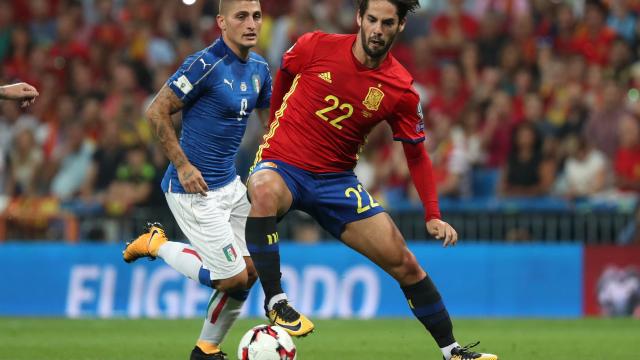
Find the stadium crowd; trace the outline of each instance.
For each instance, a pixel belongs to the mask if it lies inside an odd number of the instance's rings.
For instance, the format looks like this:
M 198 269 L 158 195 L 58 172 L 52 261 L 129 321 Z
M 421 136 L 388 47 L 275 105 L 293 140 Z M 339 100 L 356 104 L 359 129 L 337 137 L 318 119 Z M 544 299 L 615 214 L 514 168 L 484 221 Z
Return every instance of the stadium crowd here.
M 640 0 L 589 1 L 513 0 L 426 0 L 419 12 L 413 15 L 392 53 L 413 74 L 424 111 L 428 146 L 441 198 L 459 199 L 505 197 L 551 197 L 570 200 L 594 197 L 629 198 L 640 190 Z M 178 1 L 112 0 L 0 0 L 0 80 L 4 83 L 26 81 L 36 86 L 40 94 L 36 102 L 24 110 L 12 101 L 0 101 L 0 210 L 5 216 L 4 235 L 14 238 L 47 238 L 48 219 L 62 215 L 126 217 L 142 207 L 158 209 L 167 206 L 158 184 L 167 164 L 142 113 L 150 100 L 186 56 L 204 47 L 220 36 L 215 24 L 217 1 L 197 1 L 189 7 Z M 328 32 L 346 33 L 355 31 L 355 8 L 351 0 L 262 0 L 264 19 L 258 50 L 276 70 L 282 54 L 303 33 L 318 29 Z M 365 187 L 388 207 L 417 200 L 399 144 L 393 142 L 388 127 L 382 125 L 371 133 L 356 170 Z M 239 173 L 245 177 L 265 128 L 255 119 L 249 128 L 238 160 Z M 486 176 L 490 186 L 476 187 L 477 173 Z

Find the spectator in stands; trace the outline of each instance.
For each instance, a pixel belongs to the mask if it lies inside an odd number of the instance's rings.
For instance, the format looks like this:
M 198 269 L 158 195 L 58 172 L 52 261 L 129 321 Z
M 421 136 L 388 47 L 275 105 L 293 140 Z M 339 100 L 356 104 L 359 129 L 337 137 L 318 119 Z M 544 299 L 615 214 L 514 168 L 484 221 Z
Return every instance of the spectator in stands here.
M 470 96 L 463 80 L 460 67 L 457 64 L 449 62 L 444 64 L 441 68 L 441 78 L 439 86 L 428 106 L 428 113 L 432 116 L 439 116 L 443 119 L 452 123 L 458 120 L 460 113 Z
M 150 161 L 148 155 L 146 147 L 141 144 L 130 147 L 126 154 L 126 162 L 118 167 L 115 181 L 110 184 L 106 195 L 105 206 L 108 214 L 113 215 L 122 215 L 134 207 L 143 204 L 148 201 L 152 191 L 152 187 L 157 185 L 152 183 L 155 177 L 155 168 Z
M 630 68 L 632 57 L 631 49 L 628 43 L 622 39 L 616 39 L 612 44 L 611 50 L 608 55 L 608 64 L 606 74 L 607 77 L 613 79 L 621 84 L 629 84 L 631 76 Z
M 6 159 L 8 172 L 7 171 L 8 178 L 5 185 L 5 193 L 10 196 L 33 196 L 38 195 L 38 178 L 41 171 L 44 160 L 43 155 L 36 143 L 33 131 L 33 129 L 27 126 L 16 129 L 14 134 L 13 145 L 9 151 Z
M 92 204 L 104 204 L 106 193 L 110 185 L 115 181 L 118 168 L 125 160 L 125 150 L 121 145 L 118 122 L 113 122 L 105 121 L 98 139 L 97 148 L 93 154 L 86 178 L 82 188 L 82 197 L 85 202 Z
M 429 37 L 424 36 L 414 39 L 412 51 L 413 53 L 413 62 L 411 67 L 411 71 L 414 76 L 414 79 L 417 85 L 424 87 L 432 94 L 436 93 L 438 85 L 440 84 L 441 72 L 435 58 L 430 44 Z
M 517 19 L 523 16 L 529 16 L 530 12 L 530 5 L 528 0 L 475 0 L 470 2 L 471 14 L 477 18 L 483 18 L 490 13 L 496 13 L 517 23 L 516 19 Z
M 71 123 L 65 125 L 62 130 L 63 136 L 62 141 L 54 151 L 53 156 L 51 160 L 49 173 L 55 174 L 52 179 L 50 191 L 54 195 L 63 201 L 70 200 L 79 193 L 89 170 L 94 149 L 94 145 L 85 138 L 84 127 Z
M 553 160 L 544 157 L 542 149 L 542 140 L 539 134 L 533 125 L 528 123 L 522 123 L 515 128 L 513 135 L 513 144 L 508 156 L 508 160 L 501 179 L 500 186 L 500 193 L 504 196 L 543 196 L 549 193 L 549 191 L 555 179 L 556 166 Z
M 608 61 L 608 55 L 612 44 L 616 36 L 615 32 L 606 26 L 606 15 L 607 11 L 606 6 L 599 0 L 587 1 L 585 12 L 584 21 L 577 29 L 571 44 L 572 51 L 585 57 L 588 62 L 593 64 L 606 65 Z
M 35 44 L 39 46 L 45 47 L 50 45 L 54 42 L 56 34 L 56 18 L 51 16 L 51 8 L 52 4 L 46 0 L 33 0 L 28 2 L 29 4 L 30 14 L 31 18 L 29 23 L 30 33 L 32 34 Z
M 570 199 L 589 197 L 595 195 L 605 189 L 608 166 L 606 157 L 603 153 L 593 147 L 586 138 L 582 137 L 571 138 L 568 155 L 562 173 L 562 177 L 558 182 L 558 193 L 562 196 L 566 197 Z
M 518 24 L 510 27 L 512 42 L 516 47 L 522 63 L 529 66 L 535 64 L 537 56 L 538 40 L 535 31 L 535 19 L 529 15 L 522 15 L 516 19 L 514 24 Z
M 504 18 L 497 13 L 489 12 L 480 21 L 479 33 L 476 42 L 478 46 L 479 54 L 479 62 L 482 67 L 498 67 L 500 50 L 508 39 L 504 31 L 503 30 Z
M 475 18 L 469 14 L 464 9 L 464 0 L 448 0 L 446 11 L 436 16 L 431 25 L 433 46 L 436 53 L 439 58 L 445 60 L 452 60 L 456 59 L 463 47 L 466 41 L 475 39 L 478 33 L 479 26 Z
M 633 43 L 636 36 L 636 16 L 631 12 L 630 12 L 627 4 L 628 0 L 611 0 L 611 10 L 607 20 L 607 26 L 612 29 L 615 33 L 629 43 Z
M 615 155 L 618 144 L 618 129 L 620 121 L 626 114 L 623 101 L 624 97 L 620 85 L 613 81 L 606 82 L 602 91 L 602 105 L 597 107 L 591 114 L 584 129 L 586 138 L 593 143 L 595 147 L 606 154 L 609 159 L 613 159 Z
M 472 104 L 468 104 L 463 110 L 460 116 L 460 119 L 451 131 L 451 137 L 454 144 L 459 144 L 456 146 L 464 146 L 468 164 L 471 167 L 483 166 L 486 161 L 486 154 L 482 142 L 482 135 L 480 125 L 480 109 Z
M 133 62 L 127 61 L 118 61 L 116 65 L 111 70 L 111 80 L 110 87 L 108 91 L 109 94 L 104 101 L 103 106 L 103 113 L 106 120 L 111 121 L 117 120 L 119 116 L 128 116 L 135 106 L 142 103 L 146 97 L 146 94 L 140 86 L 138 82 L 138 74 Z
M 550 32 L 554 53 L 563 56 L 572 53 L 572 47 L 573 39 L 577 22 L 573 10 L 569 4 L 562 2 L 557 8 L 555 12 L 556 15 Z
M 430 133 L 429 150 L 429 154 L 432 161 L 434 179 L 437 187 L 439 196 L 458 197 L 468 197 L 470 194 L 470 171 L 469 156 L 467 150 L 467 144 L 461 141 L 463 138 L 458 137 L 454 139 L 451 130 L 452 125 L 450 121 L 436 117 L 434 120 L 433 128 Z
M 463 47 L 462 52 L 460 58 L 460 63 L 463 76 L 465 84 L 467 89 L 473 89 L 479 84 L 480 80 L 480 66 L 479 49 L 475 43 L 469 42 Z
M 558 129 L 546 119 L 544 111 L 544 105 L 542 100 L 537 93 L 529 93 L 524 98 L 523 114 L 525 123 L 526 122 L 533 125 L 542 137 L 554 136 L 558 133 Z
M 511 140 L 513 128 L 515 124 L 512 114 L 512 109 L 511 98 L 506 92 L 498 91 L 492 97 L 486 112 L 486 118 L 483 125 L 482 134 L 483 147 L 487 150 L 487 166 L 496 168 L 504 165 L 511 149 Z
M 38 86 L 39 84 L 35 82 L 42 69 L 38 67 L 31 68 L 30 57 L 33 56 L 34 46 L 28 27 L 23 24 L 15 25 L 10 34 L 10 41 L 7 54 L 4 60 L 4 68 L 5 76 L 12 78 L 18 78 Z
M 617 128 L 620 147 L 617 151 L 615 158 L 615 171 L 616 185 L 619 190 L 634 192 L 640 192 L 640 125 L 636 116 L 626 113 L 620 120 Z

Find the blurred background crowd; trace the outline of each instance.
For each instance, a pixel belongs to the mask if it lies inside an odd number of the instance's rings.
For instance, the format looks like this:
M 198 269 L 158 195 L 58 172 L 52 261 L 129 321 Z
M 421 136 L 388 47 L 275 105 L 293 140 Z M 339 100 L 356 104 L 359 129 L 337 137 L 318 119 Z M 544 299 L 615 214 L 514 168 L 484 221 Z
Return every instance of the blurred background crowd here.
M 428 150 L 432 159 L 443 212 L 463 234 L 476 239 L 514 240 L 545 239 L 636 242 L 636 196 L 640 189 L 640 0 L 449 0 L 426 0 L 411 18 L 392 52 L 412 74 L 424 108 Z M 217 0 L 199 0 L 189 6 L 177 0 L 158 1 L 126 0 L 0 0 L 0 83 L 25 81 L 37 86 L 41 96 L 26 110 L 10 100 L 0 103 L 0 239 L 76 239 L 115 240 L 133 236 L 142 221 L 163 218 L 172 223 L 159 184 L 167 163 L 142 113 L 153 96 L 186 56 L 208 45 L 220 35 L 215 23 Z M 405 163 L 401 147 L 393 141 L 386 124 L 371 133 L 356 170 L 364 186 L 393 213 L 407 238 L 424 238 L 422 212 Z M 262 2 L 264 17 L 258 51 L 269 61 L 273 72 L 278 68 L 282 53 L 303 33 L 319 29 L 327 32 L 348 33 L 356 32 L 354 0 L 271 0 Z M 253 118 L 237 159 L 240 176 L 245 177 L 265 128 Z M 301 213 L 285 224 L 287 237 L 312 241 L 325 236 Z M 180 115 L 175 116 L 176 130 L 180 127 Z

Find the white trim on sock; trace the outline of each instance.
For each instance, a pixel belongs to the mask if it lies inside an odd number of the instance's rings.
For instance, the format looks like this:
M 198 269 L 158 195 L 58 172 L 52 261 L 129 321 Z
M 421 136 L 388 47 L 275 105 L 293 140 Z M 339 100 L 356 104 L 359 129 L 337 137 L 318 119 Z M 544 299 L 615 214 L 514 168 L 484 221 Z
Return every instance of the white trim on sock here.
M 209 307 L 204 322 L 199 339 L 200 340 L 216 344 L 221 344 L 229 330 L 240 314 L 244 300 L 238 300 L 224 293 L 217 290 L 213 290 L 212 297 L 217 293 L 219 294 Z M 213 313 L 224 297 L 225 299 L 225 303 L 222 308 L 221 308 L 215 323 L 211 323 L 211 318 Z
M 442 348 L 441 349 L 442 353 L 446 360 L 450 360 L 451 356 L 451 350 L 456 347 L 457 347 L 461 346 L 456 342 L 446 347 Z
M 269 301 L 267 306 L 269 311 L 272 310 L 274 305 L 278 302 L 282 300 L 288 300 L 287 296 L 285 293 L 281 293 L 272 297 Z

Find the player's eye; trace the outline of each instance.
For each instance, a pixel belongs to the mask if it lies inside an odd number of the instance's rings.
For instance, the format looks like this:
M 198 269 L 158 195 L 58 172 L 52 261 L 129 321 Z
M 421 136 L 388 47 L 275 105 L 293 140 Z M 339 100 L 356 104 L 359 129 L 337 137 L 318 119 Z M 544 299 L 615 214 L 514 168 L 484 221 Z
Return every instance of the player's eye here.
M 395 20 L 385 20 L 387 21 L 383 21 L 383 25 L 389 27 L 393 26 L 395 22 L 393 21 Z
M 367 16 L 369 22 L 374 23 L 375 23 L 377 19 L 374 17 L 369 15 L 368 18 Z
M 257 20 L 262 18 L 262 14 L 260 13 L 255 13 L 253 17 Z

